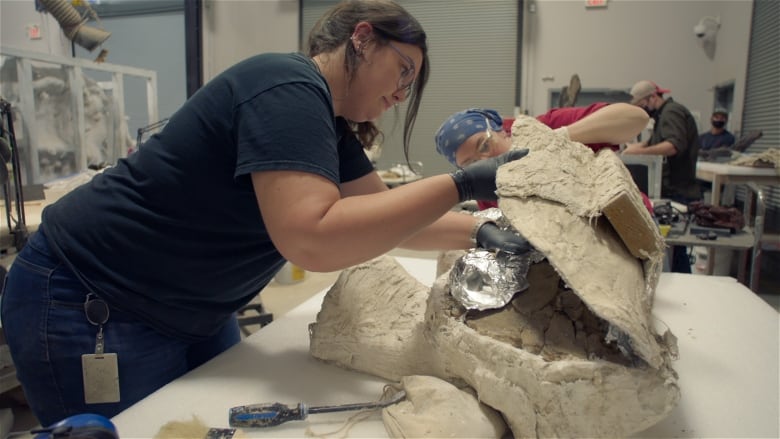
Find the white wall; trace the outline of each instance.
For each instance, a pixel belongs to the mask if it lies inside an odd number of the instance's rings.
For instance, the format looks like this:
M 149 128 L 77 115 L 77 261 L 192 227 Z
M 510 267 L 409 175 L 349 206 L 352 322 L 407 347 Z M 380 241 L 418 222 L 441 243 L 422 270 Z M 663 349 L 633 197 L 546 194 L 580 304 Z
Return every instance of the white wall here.
M 525 0 L 521 96 L 520 111 L 536 115 L 548 110 L 549 89 L 558 89 L 567 84 L 572 73 L 578 73 L 584 88 L 611 88 L 628 90 L 636 80 L 651 79 L 672 90 L 671 96 L 695 112 L 701 113 L 705 125 L 713 105 L 712 87 L 731 80 L 735 82 L 735 100 L 730 122 L 731 127 L 740 127 L 744 96 L 752 0 L 609 0 L 605 9 L 585 9 L 585 0 Z M 266 52 L 287 52 L 299 50 L 300 13 L 298 0 L 204 0 L 203 29 L 204 82 L 229 66 L 251 55 Z M 2 16 L 2 38 L 0 44 L 50 53 L 69 54 L 70 45 L 51 16 L 34 11 L 34 0 L 0 0 L 0 12 Z M 719 16 L 721 22 L 714 59 L 708 58 L 693 34 L 693 28 L 703 16 Z M 41 23 L 45 38 L 35 41 L 25 40 L 27 23 Z M 111 57 L 110 62 L 133 65 Z M 533 3 L 536 12 L 528 12 Z
M 203 74 L 204 83 L 235 63 L 255 54 L 270 52 L 294 52 L 299 50 L 299 38 L 300 16 L 298 0 L 264 0 L 260 1 L 236 0 L 204 0 L 203 23 Z
M 637 80 L 648 79 L 672 90 L 671 96 L 694 112 L 702 115 L 702 130 L 706 129 L 713 103 L 713 86 L 735 80 L 735 100 L 730 123 L 732 127 L 740 127 L 744 96 L 752 4 L 752 0 L 685 0 L 663 1 L 639 0 L 609 0 L 606 8 L 585 9 L 585 0 L 526 0 L 523 49 L 522 100 L 519 110 L 535 116 L 544 112 L 549 108 L 549 89 L 559 89 L 567 84 L 572 74 L 578 73 L 584 88 L 629 89 Z M 693 28 L 703 16 L 719 16 L 721 22 L 714 58 L 709 60 L 694 34 Z M 536 12 L 528 11 L 533 4 Z
M 60 56 L 71 56 L 71 44 L 61 31 L 58 23 L 50 14 L 37 12 L 34 0 L 0 0 L 0 45 L 17 49 Z M 41 39 L 28 39 L 27 26 L 38 25 L 41 31 Z
M 705 130 L 713 104 L 713 87 L 734 80 L 734 105 L 730 120 L 731 128 L 741 126 L 752 7 L 752 0 L 608 0 L 608 7 L 601 9 L 585 9 L 585 0 L 525 0 L 521 96 L 522 100 L 519 111 L 534 115 L 542 113 L 549 108 L 549 91 L 567 85 L 572 73 L 578 73 L 584 88 L 619 89 L 628 90 L 637 80 L 650 79 L 672 90 L 671 96 L 694 112 L 702 115 L 700 130 Z M 298 0 L 204 0 L 204 80 L 208 80 L 232 64 L 257 53 L 273 51 L 284 52 L 299 50 L 299 19 Z M 693 28 L 703 16 L 717 16 L 721 22 L 714 58 L 708 58 L 693 33 Z M 535 5 L 536 13 L 528 12 L 531 4 Z

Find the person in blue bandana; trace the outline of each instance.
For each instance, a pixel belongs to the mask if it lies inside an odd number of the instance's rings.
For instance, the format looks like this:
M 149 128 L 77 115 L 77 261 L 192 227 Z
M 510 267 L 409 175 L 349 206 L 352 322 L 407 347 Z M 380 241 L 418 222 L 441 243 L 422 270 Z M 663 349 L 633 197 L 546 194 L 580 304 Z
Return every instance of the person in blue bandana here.
M 617 150 L 619 144 L 634 139 L 647 124 L 649 118 L 643 110 L 626 103 L 617 103 L 611 104 L 599 103 L 584 107 L 555 108 L 535 118 L 572 141 L 581 142 L 595 151 L 605 148 Z M 444 121 L 435 135 L 435 143 L 437 151 L 455 166 L 465 166 L 486 158 L 498 156 L 512 149 L 512 140 L 507 127 L 512 125 L 495 110 L 484 108 L 470 108 L 453 114 Z M 484 209 L 497 206 L 496 202 L 489 200 L 477 200 L 479 208 Z M 652 213 L 652 205 L 645 195 L 644 200 L 647 207 Z

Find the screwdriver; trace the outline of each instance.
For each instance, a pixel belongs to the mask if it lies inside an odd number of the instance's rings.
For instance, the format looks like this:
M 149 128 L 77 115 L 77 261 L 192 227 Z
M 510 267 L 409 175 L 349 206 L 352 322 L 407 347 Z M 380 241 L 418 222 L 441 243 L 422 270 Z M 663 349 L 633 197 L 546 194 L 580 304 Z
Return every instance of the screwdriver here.
M 405 391 L 401 390 L 395 393 L 389 400 L 329 406 L 309 407 L 303 403 L 298 403 L 295 408 L 278 402 L 273 403 L 255 404 L 232 407 L 229 412 L 229 426 L 234 427 L 269 427 L 276 426 L 289 421 L 304 420 L 310 414 L 381 408 L 394 404 L 405 398 Z

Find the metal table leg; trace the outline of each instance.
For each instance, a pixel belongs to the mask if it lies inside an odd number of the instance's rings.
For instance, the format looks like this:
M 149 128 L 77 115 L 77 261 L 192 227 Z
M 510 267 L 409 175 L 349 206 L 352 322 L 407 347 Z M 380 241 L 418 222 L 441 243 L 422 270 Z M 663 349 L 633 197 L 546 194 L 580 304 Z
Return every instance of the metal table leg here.
M 763 233 L 766 207 L 765 199 L 763 189 L 758 185 L 754 183 L 747 183 L 747 187 L 751 189 L 756 195 L 756 214 L 754 220 L 753 230 L 754 234 L 754 243 L 752 251 L 751 267 L 749 287 L 752 291 L 757 292 L 758 288 L 760 272 L 760 260 L 762 252 L 762 248 L 761 241 Z

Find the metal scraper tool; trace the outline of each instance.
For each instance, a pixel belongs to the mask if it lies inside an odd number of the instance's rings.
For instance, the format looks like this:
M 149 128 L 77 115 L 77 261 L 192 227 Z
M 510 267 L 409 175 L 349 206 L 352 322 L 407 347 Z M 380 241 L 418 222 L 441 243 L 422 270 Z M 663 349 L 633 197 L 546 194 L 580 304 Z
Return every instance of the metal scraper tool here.
M 310 414 L 381 408 L 397 403 L 405 398 L 405 391 L 398 391 L 389 400 L 330 406 L 309 407 L 303 403 L 298 403 L 295 408 L 278 402 L 237 406 L 230 409 L 229 414 L 229 426 L 234 427 L 269 427 L 279 425 L 288 421 L 303 420 Z

